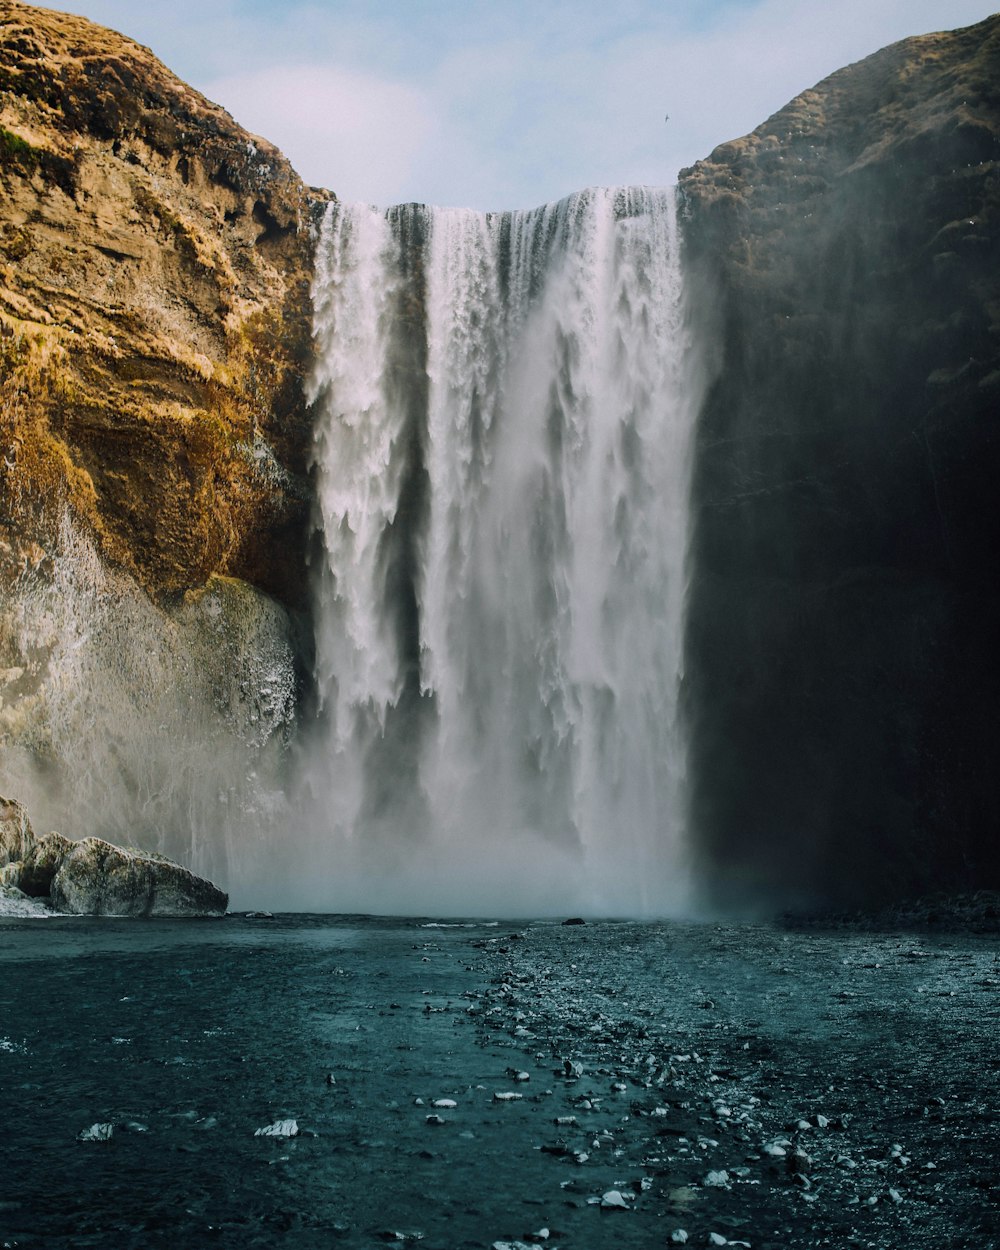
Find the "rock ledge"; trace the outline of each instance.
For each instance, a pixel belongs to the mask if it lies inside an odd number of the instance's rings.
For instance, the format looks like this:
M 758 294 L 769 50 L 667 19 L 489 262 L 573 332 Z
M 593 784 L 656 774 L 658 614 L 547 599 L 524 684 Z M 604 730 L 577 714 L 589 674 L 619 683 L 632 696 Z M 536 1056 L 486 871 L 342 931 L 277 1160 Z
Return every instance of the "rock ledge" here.
M 76 842 L 54 832 L 36 838 L 22 804 L 0 797 L 0 910 L 12 914 L 42 914 L 46 906 L 58 912 L 79 915 L 138 917 L 220 917 L 225 915 L 229 896 L 211 883 L 165 857 L 132 848 L 123 848 L 92 836 Z M 31 900 L 39 900 L 40 906 L 32 907 Z

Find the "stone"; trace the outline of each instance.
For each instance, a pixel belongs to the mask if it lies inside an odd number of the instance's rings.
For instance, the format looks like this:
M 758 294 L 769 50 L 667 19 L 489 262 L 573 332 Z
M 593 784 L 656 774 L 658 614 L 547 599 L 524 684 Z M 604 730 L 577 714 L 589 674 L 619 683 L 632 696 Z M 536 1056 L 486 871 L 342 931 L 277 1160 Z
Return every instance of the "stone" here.
M 86 838 L 72 846 L 62 859 L 52 881 L 51 894 L 53 906 L 58 910 L 75 914 L 144 917 L 220 917 L 225 915 L 229 897 L 214 885 L 167 859 L 121 848 L 97 838 Z
M 46 897 L 51 895 L 53 881 L 63 860 L 75 844 L 70 839 L 56 832 L 50 832 L 38 838 L 28 853 L 24 858 L 20 868 L 19 887 L 28 895 L 34 897 Z
M 15 800 L 0 797 L 0 866 L 23 861 L 36 841 L 24 806 Z
M 108 1140 L 113 1136 L 115 1127 L 113 1123 L 95 1123 L 83 1130 L 78 1135 L 77 1140 L 83 1142 L 104 1141 Z
M 284 1139 L 299 1136 L 299 1127 L 295 1119 L 286 1119 L 276 1121 L 254 1131 L 254 1137 L 267 1137 Z
M 630 1208 L 625 1196 L 619 1190 L 610 1190 L 601 1195 L 600 1205 L 602 1209 L 609 1210 L 629 1210 Z
M 685 1229 L 681 1228 L 676 1228 L 671 1234 L 670 1239 L 673 1244 L 686 1244 L 689 1239 L 689 1235 Z
M 702 1183 L 707 1187 L 729 1188 L 730 1178 L 728 1172 L 724 1170 L 713 1170 L 708 1173 Z

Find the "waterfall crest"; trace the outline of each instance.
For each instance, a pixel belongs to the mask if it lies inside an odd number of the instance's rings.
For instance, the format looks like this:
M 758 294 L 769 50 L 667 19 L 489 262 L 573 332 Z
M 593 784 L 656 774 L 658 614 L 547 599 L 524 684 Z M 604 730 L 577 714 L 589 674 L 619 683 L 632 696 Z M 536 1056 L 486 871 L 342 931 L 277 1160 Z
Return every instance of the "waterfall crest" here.
M 690 435 L 695 403 L 673 190 L 593 189 L 528 213 L 494 214 L 404 206 L 385 213 L 366 206 L 330 205 L 319 241 L 315 290 L 317 356 L 311 388 L 319 413 L 315 452 L 320 557 L 316 577 L 316 679 L 319 715 L 302 770 L 318 908 L 335 909 L 659 914 L 682 907 L 687 886 L 684 851 L 684 741 L 679 718 Z

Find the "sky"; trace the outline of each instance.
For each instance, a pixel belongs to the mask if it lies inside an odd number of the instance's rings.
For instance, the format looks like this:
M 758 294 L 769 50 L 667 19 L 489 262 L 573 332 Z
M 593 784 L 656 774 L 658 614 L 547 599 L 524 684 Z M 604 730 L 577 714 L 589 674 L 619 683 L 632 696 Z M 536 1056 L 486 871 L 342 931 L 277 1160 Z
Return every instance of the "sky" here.
M 308 184 L 329 188 L 341 198 L 385 205 L 409 201 L 497 210 L 532 207 L 590 185 L 671 184 L 679 169 L 708 154 L 717 144 L 749 132 L 794 96 L 834 71 L 906 36 L 968 25 L 990 15 L 999 0 L 737 0 L 177 0 L 155 5 L 128 0 L 84 0 L 49 6 L 82 14 L 146 44 L 179 76 L 228 110 L 242 126 L 278 145 Z

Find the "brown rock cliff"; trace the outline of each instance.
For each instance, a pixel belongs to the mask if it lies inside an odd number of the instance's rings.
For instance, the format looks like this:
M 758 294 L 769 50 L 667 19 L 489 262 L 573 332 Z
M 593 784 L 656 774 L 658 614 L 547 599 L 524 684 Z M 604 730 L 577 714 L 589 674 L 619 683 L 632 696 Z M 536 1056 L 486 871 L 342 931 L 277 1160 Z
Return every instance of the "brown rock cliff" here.
M 242 577 L 292 604 L 302 602 L 308 432 L 301 379 L 310 344 L 310 195 L 284 158 L 267 142 L 240 129 L 228 114 L 179 81 L 144 47 L 80 18 L 0 0 L 0 501 L 0 569 L 7 579 L 46 558 L 65 506 L 94 537 L 105 559 L 134 575 L 156 598 L 203 584 L 212 572 Z

